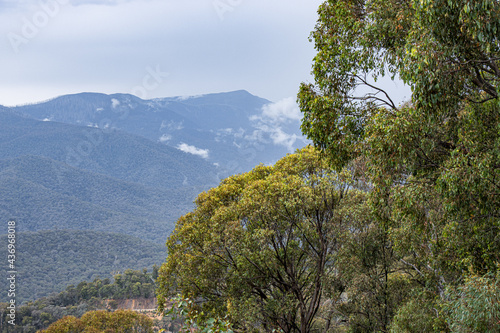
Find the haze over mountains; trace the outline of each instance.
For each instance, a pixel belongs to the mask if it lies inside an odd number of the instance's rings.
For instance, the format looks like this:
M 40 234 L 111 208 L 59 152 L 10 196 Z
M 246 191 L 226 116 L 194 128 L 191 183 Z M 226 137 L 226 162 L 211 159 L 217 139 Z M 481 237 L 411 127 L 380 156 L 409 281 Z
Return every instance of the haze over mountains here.
M 122 94 L 109 95 L 90 93 L 63 96 L 43 103 L 12 108 L 11 110 L 38 120 L 49 121 L 107 129 L 111 128 L 134 134 L 201 157 L 219 166 L 225 175 L 248 171 L 259 163 L 270 163 L 287 153 L 304 146 L 305 142 L 299 130 L 300 113 L 291 99 L 276 103 L 254 96 L 244 90 L 234 92 L 188 97 L 174 97 L 149 100 L 143 100 L 132 95 Z
M 124 94 L 109 95 L 90 93 L 62 96 L 43 103 L 9 108 L 0 107 L 0 220 L 5 221 L 13 218 L 17 220 L 17 230 L 21 239 L 26 231 L 32 239 L 46 239 L 47 246 L 39 246 L 39 257 L 56 257 L 70 259 L 57 243 L 57 233 L 45 231 L 70 230 L 72 237 L 94 238 L 89 247 L 107 249 L 110 245 L 104 243 L 119 234 L 128 236 L 120 240 L 133 246 L 138 242 L 163 244 L 180 216 L 191 210 L 193 201 L 198 193 L 218 184 L 221 178 L 249 170 L 259 163 L 269 164 L 307 143 L 300 133 L 300 113 L 291 99 L 273 103 L 244 91 L 189 97 L 176 97 L 147 100 Z M 20 281 L 21 286 L 24 278 L 36 279 L 36 267 L 26 267 Z M 44 285 L 42 294 L 56 290 L 65 283 L 63 279 L 56 285 Z M 80 278 L 77 270 L 65 272 L 68 281 L 76 281 Z M 31 282 L 26 281 L 25 297 L 33 293 Z M 115 263 L 114 271 L 137 267 L 123 267 Z M 5 249 L 6 237 L 0 237 L 0 246 Z

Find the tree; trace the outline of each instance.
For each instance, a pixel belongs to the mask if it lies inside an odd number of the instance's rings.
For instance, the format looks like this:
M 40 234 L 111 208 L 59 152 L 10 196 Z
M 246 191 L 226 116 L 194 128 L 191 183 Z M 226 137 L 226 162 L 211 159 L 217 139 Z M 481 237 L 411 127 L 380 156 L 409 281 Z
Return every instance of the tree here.
M 50 333 L 54 332 L 63 333 L 76 333 L 83 332 L 84 328 L 83 324 L 80 320 L 73 316 L 67 316 L 52 324 L 45 330 L 40 332 Z
M 378 225 L 389 234 L 389 241 L 407 269 L 405 276 L 415 283 L 413 293 L 416 298 L 399 308 L 395 325 L 402 327 L 411 322 L 410 309 L 422 308 L 421 318 L 434 316 L 434 329 L 442 328 L 443 321 L 437 320 L 447 314 L 439 309 L 449 302 L 446 293 L 447 288 L 463 285 L 470 274 L 480 276 L 497 271 L 500 260 L 500 201 L 500 106 L 498 93 L 500 80 L 500 2 L 493 0 L 392 0 L 388 1 L 376 0 L 328 0 L 320 7 L 318 24 L 312 35 L 318 52 L 314 60 L 315 84 L 302 84 L 298 97 L 300 107 L 304 115 L 302 130 L 330 160 L 337 171 L 347 166 L 354 169 L 354 175 L 370 184 L 369 200 Z M 399 77 L 412 89 L 412 100 L 397 106 L 391 98 L 391 92 L 380 88 L 377 82 L 382 76 Z
M 153 321 L 145 315 L 128 310 L 119 310 L 115 312 L 109 312 L 102 310 L 98 311 L 91 311 L 86 313 L 79 319 L 72 316 L 68 316 L 63 318 L 49 326 L 46 330 L 40 331 L 43 333 L 67 333 L 102 332 L 125 333 L 129 332 L 146 333 L 153 333 Z
M 331 314 L 325 326 L 319 327 L 322 332 L 336 332 L 348 326 L 349 332 L 387 332 L 393 317 L 400 305 L 406 301 L 411 289 L 414 285 L 401 262 L 400 258 L 393 248 L 387 228 L 382 224 L 377 223 L 371 212 L 371 208 L 367 200 L 368 192 L 361 191 L 346 200 L 344 207 L 338 212 L 349 222 L 342 238 L 342 244 L 336 256 L 335 269 L 337 273 L 332 282 L 334 289 L 341 292 L 339 298 L 333 293 L 325 298 L 324 307 Z
M 314 60 L 314 72 L 316 85 L 302 83 L 299 100 L 304 115 L 303 130 L 318 147 L 330 151 L 338 162 L 345 162 L 360 153 L 365 123 L 383 107 L 388 114 L 399 108 L 390 97 L 390 93 L 377 86 L 376 80 L 382 76 L 399 77 L 413 89 L 412 99 L 419 112 L 431 113 L 456 112 L 459 105 L 465 101 L 481 102 L 498 98 L 497 91 L 500 78 L 499 57 L 500 6 L 496 0 L 461 0 L 457 1 L 437 0 L 416 1 L 410 0 L 371 0 L 346 0 L 342 1 L 327 1 L 320 7 L 318 24 L 312 35 L 318 52 Z
M 165 308 L 167 299 L 178 292 L 185 298 L 199 300 L 201 310 L 215 318 L 223 318 L 227 313 L 236 330 L 257 331 L 279 329 L 285 332 L 310 332 L 320 306 L 327 281 L 335 276 L 335 256 L 341 245 L 341 240 L 348 222 L 339 212 L 349 197 L 357 192 L 351 183 L 349 173 L 334 173 L 312 147 L 308 147 L 279 161 L 273 166 L 258 166 L 250 172 L 225 179 L 220 185 L 198 196 L 195 210 L 180 218 L 174 231 L 167 242 L 169 256 L 159 271 L 158 301 L 161 310 Z
M 200 314 L 196 308 L 193 301 L 189 299 L 183 299 L 179 297 L 175 297 L 172 301 L 173 302 L 170 309 L 167 313 L 170 322 L 169 329 L 175 330 L 176 322 L 180 320 L 182 324 L 180 325 L 179 332 L 196 332 L 227 333 L 232 333 L 230 321 L 219 318 L 205 318 L 200 321 Z
M 446 309 L 449 313 L 449 322 L 453 332 L 494 332 L 500 330 L 500 275 L 494 276 L 490 274 L 485 276 L 474 276 L 467 278 L 463 286 L 457 288 L 453 288 L 448 291 L 451 301 L 447 304 Z

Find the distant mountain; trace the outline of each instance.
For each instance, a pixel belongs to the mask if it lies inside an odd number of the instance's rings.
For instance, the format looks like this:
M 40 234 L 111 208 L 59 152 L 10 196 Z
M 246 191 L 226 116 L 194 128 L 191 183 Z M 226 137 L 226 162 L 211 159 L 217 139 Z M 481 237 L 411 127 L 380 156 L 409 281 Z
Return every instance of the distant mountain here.
M 90 93 L 62 96 L 43 103 L 9 108 L 0 106 L 0 220 L 17 219 L 20 299 L 35 298 L 53 291 L 61 291 L 66 285 L 83 280 L 91 280 L 98 275 L 104 278 L 113 271 L 149 267 L 154 263 L 161 264 L 165 258 L 164 243 L 179 217 L 192 209 L 192 202 L 198 193 L 218 184 L 222 177 L 249 170 L 259 163 L 269 164 L 306 143 L 299 130 L 300 114 L 292 99 L 273 103 L 242 90 L 226 93 L 144 100 L 131 95 L 119 94 L 109 95 Z M 0 248 L 6 249 L 6 228 L 0 231 Z M 0 302 L 5 296 L 4 280 L 0 285 Z
M 24 156 L 0 161 L 0 218 L 4 220 L 15 218 L 19 221 L 18 231 L 56 230 L 61 229 L 116 231 L 159 243 L 164 243 L 179 216 L 192 209 L 192 200 L 202 188 L 188 186 L 171 189 L 158 189 L 135 183 L 127 182 L 107 176 L 83 170 L 40 156 Z
M 85 93 L 62 96 L 43 103 L 16 107 L 8 109 L 32 118 L 48 122 L 57 122 L 94 127 L 102 129 L 112 128 L 144 137 L 156 142 L 200 156 L 206 160 L 219 166 L 219 171 L 222 176 L 247 171 L 260 163 L 269 164 L 297 148 L 303 147 L 306 143 L 300 131 L 300 121 L 295 113 L 293 118 L 287 117 L 287 110 L 294 106 L 274 104 L 269 101 L 250 94 L 245 90 L 189 97 L 175 97 L 145 100 L 126 94 L 107 95 L 94 93 Z M 276 114 L 271 117 L 264 112 L 276 109 Z
M 29 155 L 46 157 L 82 169 L 127 181 L 164 189 L 188 186 L 201 186 L 212 185 L 218 182 L 217 171 L 216 167 L 198 156 L 186 153 L 168 146 L 156 143 L 141 137 L 115 130 L 86 127 L 53 122 L 46 122 L 25 118 L 17 115 L 12 112 L 0 112 L 0 159 L 6 159 Z
M 61 230 L 57 231 L 49 231 L 17 233 L 17 284 L 16 301 L 20 302 L 37 299 L 50 293 L 64 291 L 69 284 L 76 285 L 83 280 L 92 281 L 98 277 L 103 278 L 111 278 L 114 274 L 130 269 L 142 270 L 144 268 L 150 268 L 154 265 L 161 265 L 166 256 L 165 247 L 130 236 L 108 233 L 88 231 Z M 0 279 L 0 301 L 7 301 L 7 292 L 8 288 L 6 279 Z M 0 248 L 7 249 L 7 235 L 0 236 Z

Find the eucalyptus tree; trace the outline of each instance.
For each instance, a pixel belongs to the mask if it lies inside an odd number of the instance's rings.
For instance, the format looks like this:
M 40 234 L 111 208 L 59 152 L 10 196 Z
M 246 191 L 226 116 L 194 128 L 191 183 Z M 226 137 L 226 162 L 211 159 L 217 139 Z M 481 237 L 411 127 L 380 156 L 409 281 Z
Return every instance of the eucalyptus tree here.
M 180 218 L 174 231 L 167 241 L 169 254 L 159 273 L 159 298 L 160 309 L 164 309 L 168 298 L 177 293 L 200 302 L 200 311 L 215 317 L 229 316 L 235 330 L 246 331 L 271 331 L 275 329 L 285 332 L 309 332 L 316 323 L 318 311 L 329 291 L 339 294 L 340 290 L 331 288 L 338 276 L 336 261 L 346 233 L 351 222 L 349 214 L 343 214 L 344 208 L 359 191 L 354 188 L 348 172 L 335 173 L 311 146 L 278 160 L 274 166 L 258 166 L 248 173 L 230 177 L 222 181 L 219 186 L 199 195 L 194 211 Z
M 371 184 L 369 200 L 379 225 L 389 237 L 391 246 L 400 256 L 400 262 L 408 268 L 407 276 L 422 286 L 414 290 L 414 300 L 400 310 L 399 324 L 404 313 L 411 307 L 440 329 L 447 326 L 440 304 L 448 302 L 446 287 L 463 284 L 469 275 L 480 275 L 497 271 L 500 259 L 500 102 L 498 94 L 500 79 L 500 3 L 495 0 L 340 0 L 324 2 L 319 9 L 319 19 L 312 36 L 317 52 L 313 65 L 314 84 L 302 84 L 297 98 L 304 116 L 302 129 L 338 171 L 347 166 L 355 168 L 355 175 Z M 382 88 L 379 83 L 383 76 L 401 80 L 412 89 L 411 100 L 397 105 L 392 98 L 394 92 Z M 415 325 L 415 332 L 423 328 Z

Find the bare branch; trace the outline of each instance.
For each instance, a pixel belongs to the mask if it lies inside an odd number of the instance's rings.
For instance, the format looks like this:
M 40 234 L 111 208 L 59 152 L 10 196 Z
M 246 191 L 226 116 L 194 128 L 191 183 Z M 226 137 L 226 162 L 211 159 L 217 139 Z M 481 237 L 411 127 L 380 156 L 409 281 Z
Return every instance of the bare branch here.
M 365 97 L 357 98 L 354 99 L 372 99 L 377 100 L 383 103 L 391 108 L 395 110 L 397 110 L 397 108 L 387 92 L 386 91 L 367 82 L 366 78 L 367 77 L 363 78 L 358 75 L 357 75 L 352 76 L 356 78 L 360 81 L 365 85 L 375 90 L 377 90 L 377 93 L 371 93 L 367 94 Z M 374 97 L 379 93 L 383 93 L 387 99 L 388 101 L 385 100 L 377 97 Z

